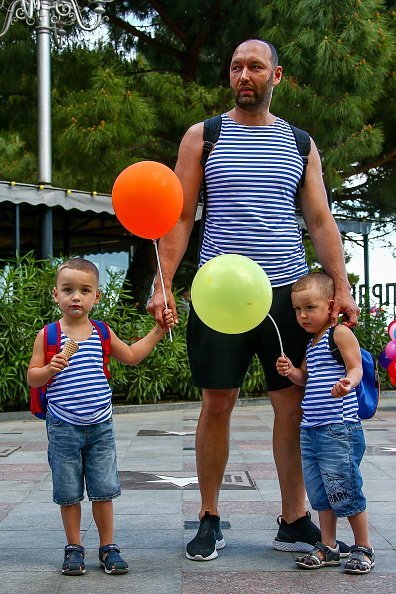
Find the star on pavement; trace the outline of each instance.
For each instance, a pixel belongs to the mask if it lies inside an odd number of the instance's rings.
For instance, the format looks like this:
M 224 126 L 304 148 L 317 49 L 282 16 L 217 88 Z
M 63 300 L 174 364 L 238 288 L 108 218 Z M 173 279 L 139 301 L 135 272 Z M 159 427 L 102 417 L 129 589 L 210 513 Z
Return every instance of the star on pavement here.
M 191 484 L 198 484 L 198 477 L 195 476 L 191 477 L 178 477 L 153 474 L 153 476 L 157 476 L 159 480 L 146 481 L 149 483 L 169 483 L 182 488 Z
M 195 435 L 195 432 L 189 431 L 164 431 L 165 434 L 172 435 L 182 436 L 191 435 Z

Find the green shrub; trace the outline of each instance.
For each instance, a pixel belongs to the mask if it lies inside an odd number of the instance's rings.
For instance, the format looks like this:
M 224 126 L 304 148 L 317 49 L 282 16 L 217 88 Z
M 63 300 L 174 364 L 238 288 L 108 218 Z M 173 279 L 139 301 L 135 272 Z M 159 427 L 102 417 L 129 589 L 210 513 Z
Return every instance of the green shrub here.
M 27 408 L 29 391 L 26 381 L 26 373 L 36 335 L 45 324 L 60 318 L 60 312 L 52 297 L 51 291 L 54 284 L 55 272 L 61 260 L 51 262 L 36 260 L 29 254 L 11 261 L 0 261 L 0 410 L 22 410 Z M 157 402 L 162 399 L 196 400 L 200 399 L 200 391 L 192 386 L 185 341 L 187 314 L 180 308 L 180 324 L 172 332 L 173 342 L 166 335 L 148 357 L 135 367 L 128 367 L 112 359 L 110 366 L 112 377 L 110 381 L 114 394 L 131 403 Z M 150 315 L 140 313 L 133 307 L 131 298 L 122 286 L 122 277 L 114 273 L 103 291 L 99 303 L 92 312 L 92 317 L 106 320 L 115 333 L 125 342 L 130 343 L 143 336 L 153 327 L 154 322 Z M 389 338 L 386 331 L 385 313 L 379 310 L 373 313 L 362 312 L 356 334 L 362 346 L 378 356 Z M 266 391 L 265 381 L 259 361 L 254 357 L 241 392 L 242 397 L 263 395 Z M 381 371 L 383 387 L 389 386 L 386 372 Z
M 387 330 L 387 316 L 385 311 L 381 308 L 373 308 L 363 307 L 359 317 L 359 323 L 354 331 L 356 336 L 359 341 L 361 347 L 371 352 L 377 360 L 380 353 L 390 339 Z M 379 373 L 381 389 L 393 389 L 390 383 L 387 371 L 379 367 Z
M 28 407 L 29 391 L 26 380 L 26 373 L 36 335 L 44 325 L 59 318 L 60 312 L 52 297 L 56 268 L 62 260 L 52 262 L 35 260 L 32 253 L 16 259 L 0 262 L 0 410 L 22 410 Z M 192 386 L 186 351 L 185 336 L 186 316 L 180 315 L 180 325 L 172 331 L 173 342 L 166 336 L 146 359 L 134 367 L 128 367 L 112 359 L 110 366 L 112 377 L 110 381 L 114 393 L 119 394 L 129 403 L 155 402 L 170 395 L 180 399 L 199 399 L 200 391 Z M 106 320 L 115 333 L 125 342 L 130 343 L 143 336 L 153 327 L 154 322 L 149 314 L 142 315 L 134 308 L 130 297 L 123 289 L 121 275 L 113 274 L 103 292 L 99 303 L 92 312 L 92 317 Z

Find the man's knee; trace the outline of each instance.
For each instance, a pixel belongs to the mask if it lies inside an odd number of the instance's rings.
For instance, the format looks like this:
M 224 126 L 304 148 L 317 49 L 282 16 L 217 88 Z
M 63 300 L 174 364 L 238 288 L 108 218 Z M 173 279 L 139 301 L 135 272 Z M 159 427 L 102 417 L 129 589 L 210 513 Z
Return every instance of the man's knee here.
M 302 416 L 301 402 L 303 395 L 303 388 L 299 386 L 293 386 L 282 390 L 270 392 L 270 398 L 273 408 L 275 417 L 278 421 L 283 423 L 284 425 L 293 426 L 300 423 Z
M 230 415 L 234 407 L 239 394 L 239 389 L 204 389 L 203 391 L 202 410 L 204 413 L 215 416 Z

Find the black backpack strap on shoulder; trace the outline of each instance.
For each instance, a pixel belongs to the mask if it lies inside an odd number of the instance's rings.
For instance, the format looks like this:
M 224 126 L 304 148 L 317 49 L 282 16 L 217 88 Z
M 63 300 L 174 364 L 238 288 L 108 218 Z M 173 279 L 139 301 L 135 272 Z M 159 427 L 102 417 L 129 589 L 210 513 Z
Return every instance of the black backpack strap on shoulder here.
M 204 142 L 201 160 L 200 162 L 203 168 L 205 166 L 206 162 L 210 153 L 218 139 L 220 134 L 222 120 L 220 114 L 213 117 L 209 118 L 204 121 L 204 125 L 203 138 Z
M 204 120 L 203 139 L 204 142 L 200 164 L 203 168 L 203 178 L 200 195 L 200 200 L 202 203 L 202 210 L 200 224 L 199 235 L 198 258 L 203 240 L 206 214 L 206 201 L 207 191 L 205 175 L 205 166 L 210 153 L 212 150 L 220 135 L 222 119 L 220 114 Z
M 329 333 L 328 340 L 330 352 L 333 358 L 339 363 L 345 366 L 343 359 L 339 350 L 334 340 L 334 335 L 335 327 L 331 327 Z
M 303 161 L 303 170 L 299 184 L 299 189 L 304 186 L 305 180 L 306 169 L 308 162 L 308 156 L 310 152 L 311 148 L 311 140 L 310 136 L 307 132 L 296 127 L 290 124 L 290 126 L 294 135 L 298 151 Z

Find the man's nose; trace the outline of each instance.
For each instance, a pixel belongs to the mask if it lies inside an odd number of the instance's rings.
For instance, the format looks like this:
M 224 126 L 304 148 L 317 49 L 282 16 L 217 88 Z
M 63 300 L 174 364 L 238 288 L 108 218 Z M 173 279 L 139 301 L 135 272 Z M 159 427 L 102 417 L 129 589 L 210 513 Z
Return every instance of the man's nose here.
M 244 66 L 241 72 L 240 79 L 244 80 L 248 80 L 249 78 L 249 71 L 247 67 L 248 66 Z

